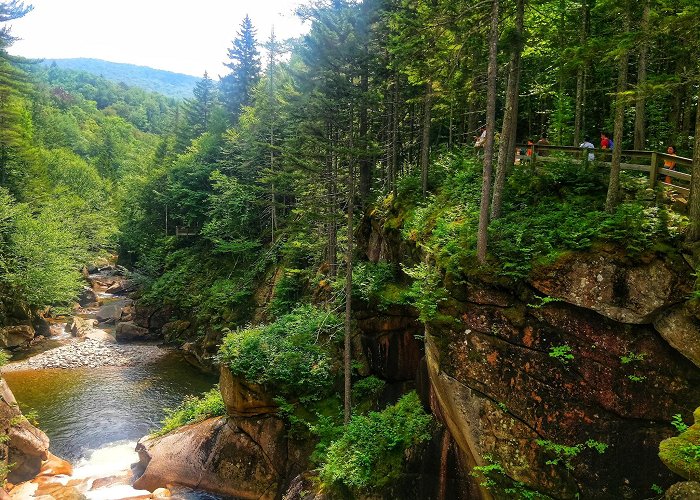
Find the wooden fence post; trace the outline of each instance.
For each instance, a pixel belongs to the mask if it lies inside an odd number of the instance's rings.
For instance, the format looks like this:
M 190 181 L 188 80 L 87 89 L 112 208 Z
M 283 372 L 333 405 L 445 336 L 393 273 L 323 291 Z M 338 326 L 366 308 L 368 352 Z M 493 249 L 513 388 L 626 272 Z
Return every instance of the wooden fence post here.
M 649 188 L 654 189 L 657 183 L 658 171 L 658 161 L 656 152 L 652 152 L 651 157 L 651 162 L 649 176 Z

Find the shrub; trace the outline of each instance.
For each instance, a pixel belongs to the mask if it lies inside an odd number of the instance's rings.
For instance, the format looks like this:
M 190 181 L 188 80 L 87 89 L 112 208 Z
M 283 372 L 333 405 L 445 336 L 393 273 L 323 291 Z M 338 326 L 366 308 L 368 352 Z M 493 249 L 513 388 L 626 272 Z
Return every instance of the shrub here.
M 166 415 L 162 422 L 162 427 L 154 433 L 159 436 L 166 434 L 186 424 L 197 422 L 213 417 L 220 416 L 225 414 L 225 407 L 220 390 L 217 386 L 198 397 L 196 396 L 188 396 L 176 409 L 166 409 Z
M 10 355 L 5 351 L 1 349 L 0 350 L 0 367 L 5 365 L 8 363 L 10 359 Z
M 332 387 L 335 374 L 331 352 L 333 341 L 339 339 L 343 323 L 338 315 L 310 306 L 302 306 L 283 316 L 273 323 L 265 326 L 247 328 L 229 332 L 224 339 L 219 352 L 219 360 L 230 368 L 233 374 L 255 383 L 274 387 L 276 393 L 288 398 L 294 398 L 303 396 L 322 397 L 328 393 Z
M 402 471 L 406 449 L 430 439 L 429 431 L 432 417 L 425 413 L 416 393 L 412 392 L 402 397 L 396 405 L 390 406 L 381 412 L 371 412 L 367 415 L 354 415 L 340 437 L 331 444 L 320 472 L 321 479 L 326 485 L 341 484 L 354 489 L 364 490 L 382 487 L 398 477 Z

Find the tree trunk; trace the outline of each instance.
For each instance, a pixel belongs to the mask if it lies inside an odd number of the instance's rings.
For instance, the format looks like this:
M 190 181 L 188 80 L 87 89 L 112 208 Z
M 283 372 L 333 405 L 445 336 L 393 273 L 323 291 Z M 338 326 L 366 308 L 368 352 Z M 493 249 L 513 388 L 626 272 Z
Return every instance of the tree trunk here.
M 353 161 L 350 159 L 348 182 L 347 215 L 347 236 L 346 273 L 345 294 L 344 347 L 344 422 L 346 426 L 349 423 L 351 415 L 351 347 L 352 293 L 353 259 L 353 208 L 354 186 L 354 174 Z
M 647 77 L 647 63 L 649 47 L 647 38 L 648 36 L 650 12 L 650 0 L 645 0 L 641 24 L 640 29 L 643 37 L 641 43 L 639 51 L 637 87 L 637 94 L 635 106 L 634 141 L 634 149 L 639 150 L 643 150 L 645 146 L 645 91 L 644 87 Z
M 360 158 L 360 171 L 359 194 L 363 207 L 365 202 L 369 197 L 372 180 L 372 167 L 373 163 L 368 156 L 367 140 L 368 124 L 368 110 L 365 101 L 368 91 L 368 70 L 365 62 L 363 65 L 361 79 L 361 92 L 362 94 L 361 101 L 359 127 L 359 143 L 362 152 Z
M 427 196 L 428 178 L 429 148 L 431 120 L 432 98 L 432 83 L 427 81 L 425 91 L 422 130 L 421 153 L 420 164 L 421 162 L 421 172 L 422 194 L 424 198 Z
M 495 219 L 501 216 L 502 194 L 508 169 L 513 165 L 517 126 L 521 57 L 523 45 L 524 11 L 525 0 L 517 0 L 516 11 L 516 33 L 517 41 L 510 58 L 504 117 L 499 147 L 497 168 L 491 210 L 491 218 Z
M 629 50 L 625 50 L 620 54 L 617 91 L 615 102 L 614 130 L 613 134 L 614 148 L 612 156 L 608 190 L 607 194 L 605 207 L 607 212 L 611 212 L 615 209 L 619 202 L 620 178 L 620 168 L 623 137 L 625 98 L 623 94 L 627 87 L 628 64 L 629 54 Z M 630 25 L 630 15 L 629 10 L 625 10 L 623 22 L 623 28 L 625 33 L 629 33 Z
M 588 62 L 584 61 L 579 66 L 577 72 L 576 100 L 575 107 L 575 113 L 574 136 L 573 146 L 578 146 L 582 141 L 582 132 L 585 128 L 585 98 L 586 86 L 587 68 Z M 580 46 L 582 47 L 586 44 L 588 36 L 590 10 L 587 0 L 582 0 L 581 9 L 582 19 L 580 33 Z
M 700 100 L 696 109 L 695 134 L 695 139 L 693 151 L 693 160 L 691 172 L 692 176 L 691 179 L 689 203 L 689 212 L 690 224 L 688 234 L 688 240 L 692 242 L 700 240 Z M 700 99 L 700 91 L 699 90 L 698 97 Z
M 489 41 L 489 56 L 487 78 L 486 138 L 484 149 L 483 178 L 477 242 L 477 257 L 480 263 L 485 263 L 487 250 L 488 239 L 489 207 L 491 184 L 494 141 L 497 87 L 497 58 L 499 7 L 499 0 L 492 0 L 490 36 Z

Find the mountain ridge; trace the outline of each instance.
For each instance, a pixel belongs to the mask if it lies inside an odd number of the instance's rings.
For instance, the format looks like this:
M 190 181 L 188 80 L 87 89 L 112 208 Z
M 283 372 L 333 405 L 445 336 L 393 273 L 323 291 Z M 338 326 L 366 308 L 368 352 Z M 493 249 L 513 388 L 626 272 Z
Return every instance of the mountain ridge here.
M 179 98 L 186 98 L 191 97 L 193 89 L 200 78 L 190 75 L 138 65 L 127 63 L 120 63 L 91 58 L 45 58 L 42 64 L 48 66 L 55 64 L 59 68 L 82 71 L 102 76 L 107 79 L 123 83 L 127 85 L 139 87 L 143 89 L 160 93 L 170 97 Z

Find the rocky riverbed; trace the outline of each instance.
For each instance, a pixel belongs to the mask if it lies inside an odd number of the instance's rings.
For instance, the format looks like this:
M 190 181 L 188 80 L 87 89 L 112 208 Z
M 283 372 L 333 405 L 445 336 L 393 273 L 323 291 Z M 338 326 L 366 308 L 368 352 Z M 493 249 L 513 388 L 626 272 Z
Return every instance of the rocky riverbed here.
M 162 348 L 156 345 L 120 345 L 106 339 L 87 337 L 47 351 L 25 360 L 9 364 L 3 368 L 3 372 L 53 368 L 61 368 L 65 369 L 87 367 L 94 368 L 108 366 L 131 366 L 150 362 L 168 353 L 168 348 Z

